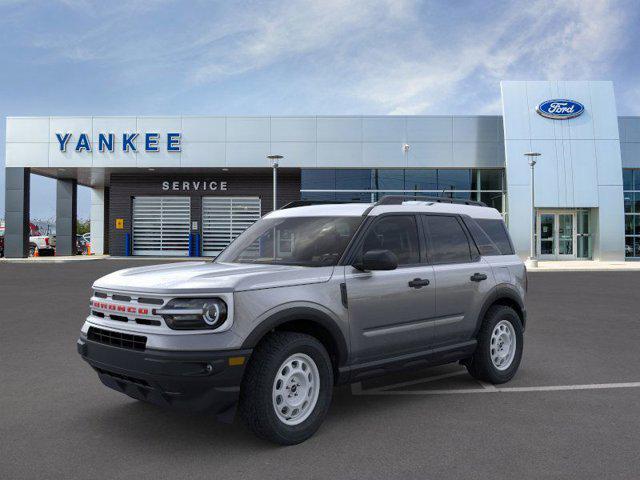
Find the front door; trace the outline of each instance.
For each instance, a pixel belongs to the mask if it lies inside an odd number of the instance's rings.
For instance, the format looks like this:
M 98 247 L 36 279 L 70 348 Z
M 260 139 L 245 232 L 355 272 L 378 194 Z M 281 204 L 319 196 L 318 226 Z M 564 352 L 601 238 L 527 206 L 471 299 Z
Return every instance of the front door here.
M 435 280 L 433 267 L 427 264 L 420 247 L 419 228 L 415 215 L 398 215 L 392 214 L 378 217 L 365 233 L 358 255 L 370 250 L 384 249 L 392 251 L 398 258 L 399 268 L 389 271 L 361 271 L 351 266 L 345 266 L 345 279 L 348 295 L 348 307 L 353 355 L 356 362 L 366 362 L 414 351 L 428 350 L 433 336 L 433 322 L 435 315 Z M 420 285 L 414 280 L 420 280 Z
M 576 258 L 576 236 L 577 232 L 576 223 L 576 211 L 539 211 L 537 215 L 537 249 L 540 260 L 570 260 Z

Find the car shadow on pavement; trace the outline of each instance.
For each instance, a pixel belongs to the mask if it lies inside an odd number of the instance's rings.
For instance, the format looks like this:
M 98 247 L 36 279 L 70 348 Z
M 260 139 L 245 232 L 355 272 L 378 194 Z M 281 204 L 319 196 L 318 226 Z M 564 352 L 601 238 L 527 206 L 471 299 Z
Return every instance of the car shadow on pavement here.
M 81 420 L 84 426 L 96 435 L 119 439 L 122 444 L 138 445 L 143 444 L 148 448 L 153 450 L 167 448 L 188 450 L 192 454 L 211 454 L 213 450 L 223 449 L 227 451 L 233 446 L 243 449 L 269 450 L 283 448 L 255 437 L 244 425 L 237 415 L 233 423 L 229 424 L 218 421 L 213 414 L 182 412 L 131 399 L 117 397 L 120 399 L 86 411 L 86 415 Z M 342 385 L 334 388 L 333 402 L 324 424 L 316 435 L 317 441 L 322 441 L 324 434 L 334 434 L 341 435 L 341 430 L 358 423 L 360 418 L 381 415 L 392 416 L 396 413 L 403 416 L 406 403 L 428 402 L 428 398 L 412 396 L 369 396 L 353 395 L 350 385 Z M 378 386 L 431 376 L 443 371 L 442 368 L 431 368 L 414 372 L 410 375 L 398 373 L 372 380 L 364 385 Z
M 234 444 L 250 445 L 256 448 L 268 448 L 272 445 L 253 436 L 237 417 L 232 424 L 219 422 L 213 414 L 183 412 L 125 398 L 120 402 L 100 409 L 100 415 L 93 414 L 83 421 L 88 423 L 87 427 L 96 432 L 108 433 L 110 438 L 118 438 L 119 441 L 136 445 L 144 444 L 148 447 L 162 447 L 166 444 L 171 444 L 172 448 L 187 449 L 195 454 L 200 449 L 210 452 L 213 447 L 227 448 Z

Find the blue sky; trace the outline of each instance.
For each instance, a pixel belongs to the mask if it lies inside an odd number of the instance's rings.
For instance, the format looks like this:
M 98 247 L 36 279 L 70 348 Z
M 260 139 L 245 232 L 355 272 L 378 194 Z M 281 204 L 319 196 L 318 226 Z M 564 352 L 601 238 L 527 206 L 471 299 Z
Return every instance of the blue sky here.
M 619 115 L 640 115 L 640 2 L 587 0 L 467 1 L 358 0 L 256 1 L 199 1 L 133 0 L 128 2 L 79 0 L 0 0 L 0 44 L 2 59 L 0 73 L 0 162 L 4 166 L 5 117 L 10 115 L 157 114 L 500 114 L 499 83 L 501 79 L 606 79 L 615 81 Z M 32 177 L 32 218 L 48 218 L 55 214 L 55 186 L 52 180 Z M 79 195 L 79 216 L 88 217 L 89 192 L 83 188 Z M 0 170 L 0 218 L 4 213 L 4 167 Z

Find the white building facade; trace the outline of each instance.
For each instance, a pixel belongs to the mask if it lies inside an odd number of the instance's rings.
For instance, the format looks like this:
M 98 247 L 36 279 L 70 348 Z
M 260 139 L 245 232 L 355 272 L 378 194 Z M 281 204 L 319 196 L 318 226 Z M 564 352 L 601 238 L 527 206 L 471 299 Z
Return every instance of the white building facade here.
M 6 256 L 18 257 L 27 255 L 30 173 L 57 179 L 57 255 L 73 254 L 77 184 L 92 187 L 91 236 L 93 253 L 117 255 L 169 255 L 214 256 L 235 237 L 273 206 L 272 165 L 267 155 L 279 154 L 277 206 L 293 201 L 374 201 L 386 194 L 451 197 L 482 201 L 504 213 L 517 253 L 528 257 L 532 226 L 530 168 L 524 153 L 540 152 L 535 169 L 535 215 L 537 256 L 550 260 L 590 259 L 611 261 L 640 258 L 640 117 L 617 117 L 613 84 L 605 81 L 522 81 L 501 83 L 503 116 L 312 116 L 28 117 L 7 117 L 6 160 Z

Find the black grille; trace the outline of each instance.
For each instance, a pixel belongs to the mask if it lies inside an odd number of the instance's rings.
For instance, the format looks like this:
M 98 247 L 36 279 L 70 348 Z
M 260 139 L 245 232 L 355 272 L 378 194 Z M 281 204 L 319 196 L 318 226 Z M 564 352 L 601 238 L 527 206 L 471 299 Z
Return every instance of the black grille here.
M 138 299 L 138 303 L 143 304 L 163 305 L 164 301 L 162 299 L 139 297 Z
M 131 301 L 131 297 L 130 296 L 115 294 L 113 294 L 111 298 L 115 301 L 130 302 Z
M 146 347 L 146 342 L 147 338 L 143 336 L 134 335 L 107 330 L 94 327 L 90 327 L 88 333 L 88 338 L 89 340 L 104 344 L 117 347 L 138 350 L 144 350 Z
M 160 320 L 143 319 L 138 318 L 134 321 L 138 324 L 145 325 L 160 326 L 161 324 Z

